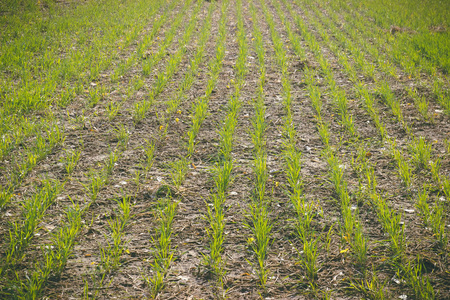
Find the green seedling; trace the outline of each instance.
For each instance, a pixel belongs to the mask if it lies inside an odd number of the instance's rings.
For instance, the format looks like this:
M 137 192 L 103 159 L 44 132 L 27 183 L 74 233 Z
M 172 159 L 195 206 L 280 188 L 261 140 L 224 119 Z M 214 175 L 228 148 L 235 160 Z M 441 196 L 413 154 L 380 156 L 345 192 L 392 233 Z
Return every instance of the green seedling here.
M 141 174 L 142 176 L 141 170 L 137 169 L 138 170 L 134 170 L 134 174 L 133 181 L 136 186 L 137 190 L 136 192 L 138 193 L 140 189 L 141 179 Z
M 378 217 L 384 230 L 389 236 L 392 251 L 394 256 L 393 257 L 394 260 L 401 258 L 405 249 L 404 238 L 404 229 L 403 224 L 401 221 L 401 215 L 390 209 L 387 204 L 384 198 L 377 194 L 372 194 L 371 196 L 373 203 L 376 208 Z
M 143 148 L 145 156 L 145 171 L 147 174 L 153 165 L 154 161 L 155 147 L 155 143 L 147 140 L 145 140 L 145 145 Z
M 116 138 L 118 141 L 118 146 L 121 150 L 125 150 L 127 147 L 129 139 L 129 136 L 130 134 L 127 128 L 122 124 L 121 124 L 119 128 L 115 129 L 116 137 Z
M 270 245 L 270 235 L 272 230 L 273 224 L 271 224 L 267 209 L 264 205 L 260 206 L 261 205 L 255 203 L 250 206 L 250 218 L 246 226 L 252 231 L 254 238 L 252 238 L 253 242 L 251 244 L 252 250 L 254 251 L 256 258 L 257 273 L 260 285 L 265 289 L 269 275 L 269 271 L 266 266 L 266 259 L 268 254 L 268 250 Z
M 56 102 L 59 107 L 64 108 L 65 108 L 72 102 L 76 95 L 75 90 L 72 88 L 65 88 L 62 92 L 59 99 Z
M 342 115 L 342 120 L 341 120 L 344 126 L 344 127 L 348 132 L 351 136 L 357 136 L 357 134 L 356 130 L 354 126 L 353 120 L 351 115 L 348 115 L 347 113 Z
M 110 218 L 108 221 L 110 233 L 110 238 L 106 237 L 107 239 L 107 247 L 100 247 L 101 261 L 102 270 L 105 274 L 109 273 L 118 269 L 120 265 L 120 260 L 125 249 L 126 245 L 124 238 L 125 233 L 124 231 L 131 217 L 130 213 L 131 209 L 130 200 L 130 196 L 125 195 L 122 190 L 123 196 L 116 199 L 119 209 L 116 213 L 114 218 Z
M 355 281 L 350 283 L 350 287 L 349 288 L 359 292 L 369 299 L 374 300 L 382 300 L 387 299 L 385 295 L 384 290 L 387 284 L 387 281 L 381 282 L 375 272 L 375 270 L 372 271 L 371 279 L 364 279 L 360 281 Z
M 426 120 L 433 120 L 429 113 L 428 114 L 429 106 L 429 101 L 423 96 L 419 96 L 414 98 L 414 102 L 417 109 L 425 121 Z
M 114 72 L 112 72 L 110 76 L 110 79 L 112 83 L 117 83 L 119 80 L 120 76 L 120 72 L 116 71 Z
M 411 261 L 407 265 L 403 264 L 398 266 L 399 271 L 397 271 L 397 276 L 400 278 L 404 278 L 407 283 L 412 289 L 417 299 L 436 299 L 436 294 L 428 278 L 422 274 L 422 265 L 419 257 L 417 260 L 417 264 L 415 266 Z
M 172 182 L 177 189 L 179 189 L 183 183 L 185 179 L 188 170 L 189 162 L 185 157 L 183 157 L 176 161 L 171 164 L 170 172 L 172 180 Z
M 312 223 L 314 219 L 319 214 L 315 211 L 317 207 L 315 203 L 311 202 L 305 203 L 301 196 L 298 197 L 301 199 L 291 199 L 294 205 L 296 211 L 297 217 L 295 226 L 296 228 L 296 232 L 300 240 L 306 240 L 310 238 L 314 233 L 312 227 Z
M 403 126 L 403 116 L 399 101 L 396 98 L 389 85 L 387 81 L 383 81 L 380 85 L 379 90 L 379 92 L 388 106 L 391 108 L 392 112 L 397 119 L 397 121 L 401 123 Z
M 419 193 L 417 198 L 416 205 L 422 219 L 425 227 L 429 227 L 433 233 L 433 236 L 436 240 L 441 248 L 446 252 L 448 243 L 448 236 L 445 230 L 445 210 L 443 205 L 438 202 L 436 202 L 433 209 L 430 209 L 428 202 L 429 196 L 429 192 L 424 187 Z
M 209 205 L 207 208 L 207 219 L 209 223 L 209 228 L 207 228 L 207 232 L 209 239 L 209 244 L 210 252 L 209 256 L 205 256 L 206 265 L 210 267 L 212 271 L 217 277 L 220 281 L 224 274 L 224 265 L 222 260 L 222 256 L 224 239 L 224 229 L 225 225 L 224 216 L 223 205 L 225 201 L 225 197 L 223 193 L 219 193 L 211 196 L 212 205 L 212 209 Z
M 144 277 L 151 290 L 152 297 L 154 297 L 164 288 L 164 279 L 167 273 L 169 267 L 174 258 L 174 250 L 171 245 L 172 235 L 172 226 L 174 217 L 176 213 L 177 202 L 172 202 L 171 198 L 164 198 L 160 200 L 158 213 L 159 219 L 158 225 L 156 229 L 156 234 L 155 238 L 152 238 L 152 243 L 154 244 L 153 255 L 154 260 L 151 264 L 153 275 L 150 277 Z
M 414 139 L 410 145 L 409 147 L 413 157 L 413 161 L 416 166 L 420 168 L 428 169 L 432 154 L 432 149 L 431 144 L 426 141 L 423 137 L 418 138 L 420 139 Z
M 441 157 L 440 159 L 439 157 L 434 160 L 430 160 L 429 165 L 430 170 L 432 175 L 433 180 L 438 183 L 442 182 L 441 181 L 440 176 L 441 160 Z
M 319 240 L 317 238 L 313 240 L 303 240 L 303 251 L 298 253 L 301 265 L 305 271 L 306 275 L 311 282 L 314 282 L 317 278 L 317 274 L 319 267 L 317 260 L 318 256 L 318 245 Z
M 222 166 L 216 165 L 216 166 L 213 171 L 214 175 L 214 179 L 216 188 L 218 193 L 225 193 L 228 187 L 231 183 L 233 179 L 233 177 L 231 174 L 233 167 L 233 161 L 226 160 L 228 161 L 223 162 Z
M 231 152 L 233 145 L 233 135 L 237 122 L 236 114 L 232 112 L 226 117 L 226 119 L 224 125 L 219 133 L 220 139 L 220 143 L 219 147 L 224 159 L 227 160 L 231 159 Z
M 412 183 L 413 178 L 412 169 L 400 151 L 394 149 L 394 157 L 397 163 L 397 166 L 396 164 L 398 174 L 406 187 L 410 187 Z
M 314 81 L 313 77 L 312 79 L 309 79 L 308 86 L 307 88 L 309 92 L 309 94 L 313 107 L 315 110 L 318 118 L 320 118 L 323 104 L 321 100 L 321 96 L 320 89 L 315 85 L 313 85 Z
M 288 144 L 286 151 L 284 151 L 286 171 L 285 171 L 290 188 L 291 187 L 293 196 L 300 196 L 303 192 L 303 184 L 301 176 L 301 166 L 302 162 L 301 161 L 302 153 L 291 147 Z
M 448 236 L 446 232 L 446 223 L 445 225 L 446 218 L 446 214 L 444 206 L 436 201 L 433 211 L 430 215 L 429 222 L 430 226 L 432 229 L 433 235 L 437 241 L 440 247 L 446 252 L 448 243 Z
M 11 199 L 13 195 L 9 188 L 8 187 L 0 186 L 0 210 L 7 206 L 11 200 Z
M 330 139 L 330 135 L 327 123 L 322 122 L 318 122 L 317 125 L 320 137 L 321 137 L 322 142 L 325 146 L 329 146 Z
M 63 187 L 63 185 L 56 181 L 46 180 L 42 182 L 43 187 L 34 195 L 26 199 L 22 205 L 22 213 L 23 219 L 12 223 L 12 227 L 9 232 L 9 239 L 10 237 L 9 245 L 6 252 L 6 259 L 7 265 L 12 263 L 13 264 L 17 261 L 21 261 L 24 257 L 24 251 L 28 246 L 32 238 L 33 238 L 38 225 L 43 217 L 48 208 L 52 205 L 57 195 Z
M 64 165 L 66 172 L 68 175 L 72 174 L 81 156 L 81 149 L 75 150 L 71 150 L 65 149 L 66 156 L 60 160 Z
M 338 111 L 341 117 L 341 121 L 344 127 L 352 136 L 356 135 L 356 133 L 353 122 L 352 117 L 348 112 L 348 106 L 347 99 L 344 93 L 345 92 L 338 91 L 334 93 L 336 104 L 337 102 Z
M 331 225 L 329 230 L 328 231 L 326 235 L 326 251 L 328 255 L 330 253 L 330 249 L 332 238 L 331 240 L 332 235 L 334 232 L 334 228 L 335 224 Z
M 45 284 L 50 276 L 52 269 L 52 265 L 54 264 L 52 255 L 44 255 L 45 260 L 41 262 L 36 262 L 34 266 L 34 270 L 30 276 L 29 275 L 26 282 L 20 282 L 21 286 L 18 292 L 19 298 L 24 299 L 38 299 L 41 295 L 44 284 Z M 48 251 L 47 249 L 42 251 Z
M 419 212 L 423 220 L 425 226 L 429 226 L 430 216 L 431 215 L 428 203 L 429 195 L 429 193 L 425 188 L 420 191 L 419 191 L 416 203 L 416 205 L 415 205 Z
M 56 233 L 52 234 L 51 241 L 52 239 L 51 247 L 53 246 L 51 255 L 53 256 L 53 263 L 52 269 L 56 276 L 60 276 L 66 265 L 68 260 L 72 254 L 75 240 L 82 226 L 82 219 L 83 209 L 76 205 L 72 202 L 72 206 L 67 209 L 66 213 L 67 221 Z
M 224 264 L 221 257 L 223 250 L 224 237 L 225 219 L 224 213 L 225 193 L 232 178 L 230 176 L 233 164 L 231 161 L 226 161 L 222 167 L 218 165 L 213 169 L 215 183 L 217 191 L 217 193 L 211 195 L 212 208 L 208 204 L 207 211 L 207 219 L 210 227 L 207 230 L 210 242 L 209 244 L 210 248 L 210 255 L 205 257 L 206 264 L 211 268 L 213 273 L 217 276 L 220 285 L 225 274 L 224 268 Z
M 368 257 L 368 242 L 363 231 L 362 226 L 360 222 L 356 222 L 355 227 L 352 245 L 352 249 L 354 250 L 354 255 L 356 259 L 357 263 L 361 268 L 363 270 L 365 270 L 366 264 Z
M 107 114 L 109 121 L 113 121 L 114 119 L 118 114 L 122 106 L 122 103 L 118 102 L 116 103 L 111 101 L 107 104 L 106 109 Z
M 82 184 L 92 201 L 96 201 L 98 194 L 103 187 L 107 182 L 107 179 L 106 174 L 91 169 L 87 175 L 89 180 L 87 184 Z
M 442 188 L 443 192 L 445 195 L 448 201 L 450 201 L 450 178 L 444 177 L 442 180 Z
M 13 146 L 13 141 L 10 135 L 5 134 L 2 138 L 0 144 L 0 159 L 2 159 L 12 150 Z
M 136 78 L 133 78 L 132 83 L 134 90 L 134 91 L 138 91 L 143 87 L 145 83 L 142 78 L 138 77 L 134 77 Z
M 118 218 L 108 220 L 109 228 L 112 241 L 107 241 L 107 246 L 104 248 L 100 246 L 100 253 L 101 265 L 103 269 L 103 272 L 108 273 L 117 269 L 120 265 L 120 259 L 124 250 L 123 239 L 124 233 L 122 229 L 122 221 Z
M 119 214 L 121 230 L 125 230 L 124 229 L 129 222 L 132 216 L 131 213 L 131 207 L 132 209 L 131 200 L 131 196 L 126 195 L 123 191 L 123 196 L 117 199 L 116 201 L 119 207 L 120 214 Z
M 36 140 L 35 145 L 29 150 L 33 151 L 37 160 L 38 161 L 39 161 L 46 157 L 50 150 L 46 142 L 46 139 L 41 135 L 39 135 Z
M 117 150 L 112 151 L 111 149 L 109 154 L 108 159 L 105 160 L 103 170 L 105 174 L 105 176 L 110 176 L 112 173 L 120 154 L 119 154 Z
M 95 107 L 98 103 L 104 96 L 106 94 L 104 94 L 105 92 L 103 88 L 93 88 L 89 89 L 89 98 L 88 107 L 91 108 Z
M 344 177 L 344 166 L 334 154 L 331 150 L 327 150 L 329 151 L 324 152 L 324 157 L 325 155 L 329 166 L 329 172 L 330 180 L 333 185 L 337 195 L 338 195 L 342 203 L 342 205 L 346 206 L 348 204 L 346 194 L 347 196 L 347 182 Z
M 139 124 L 145 117 L 147 112 L 150 108 L 152 101 L 153 100 L 144 100 L 134 103 L 132 113 L 134 125 L 135 124 Z

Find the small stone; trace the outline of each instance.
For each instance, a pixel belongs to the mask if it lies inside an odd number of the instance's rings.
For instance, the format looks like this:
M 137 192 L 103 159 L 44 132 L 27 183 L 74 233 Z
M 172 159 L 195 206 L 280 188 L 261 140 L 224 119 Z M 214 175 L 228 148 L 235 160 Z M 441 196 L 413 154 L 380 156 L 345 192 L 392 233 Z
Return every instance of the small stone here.
M 181 276 L 181 275 L 176 278 L 179 279 L 182 281 L 189 281 L 189 277 L 185 276 Z

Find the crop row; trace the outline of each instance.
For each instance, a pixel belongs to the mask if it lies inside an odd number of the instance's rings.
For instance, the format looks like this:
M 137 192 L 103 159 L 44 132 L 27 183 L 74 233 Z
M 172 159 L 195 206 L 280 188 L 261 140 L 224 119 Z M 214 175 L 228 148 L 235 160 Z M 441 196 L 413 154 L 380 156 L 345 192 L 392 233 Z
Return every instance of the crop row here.
M 234 92 L 229 98 L 227 108 L 227 113 L 218 130 L 219 137 L 218 156 L 221 158 L 212 169 L 213 178 L 215 185 L 213 192 L 210 197 L 211 204 L 208 203 L 206 218 L 209 224 L 207 231 L 209 239 L 209 255 L 205 257 L 205 261 L 206 265 L 214 275 L 220 289 L 224 294 L 224 278 L 226 275 L 225 267 L 226 263 L 223 259 L 224 244 L 225 240 L 226 212 L 226 203 L 228 190 L 229 186 L 233 180 L 232 174 L 234 163 L 232 156 L 233 144 L 235 130 L 238 123 L 238 116 L 241 105 L 240 100 L 240 93 L 245 83 L 245 77 L 248 71 L 246 64 L 248 51 L 247 40 L 243 23 L 242 8 L 242 1 L 237 1 L 236 6 L 238 22 L 237 23 L 239 52 L 235 67 L 236 77 L 230 81 L 234 88 Z
M 343 175 L 342 165 L 339 160 L 335 158 L 330 148 L 325 148 L 330 150 L 325 152 L 330 168 L 330 179 L 334 183 L 335 189 L 341 200 L 343 216 L 343 233 L 354 232 L 353 237 L 344 235 L 346 241 L 355 241 L 350 243 L 354 249 L 355 255 L 359 263 L 364 262 L 367 258 L 367 246 L 360 226 L 357 220 L 352 220 L 352 215 L 350 211 L 350 204 L 347 200 L 343 202 L 342 201 L 349 198 L 346 187 L 347 185 Z M 373 205 L 376 209 L 381 224 L 390 237 L 391 247 L 395 257 L 401 256 L 404 251 L 405 244 L 403 240 L 404 230 L 400 221 L 401 216 L 389 207 L 384 199 L 376 191 L 376 179 L 369 174 L 374 174 L 372 169 L 364 169 L 365 173 L 369 186 L 369 190 L 374 192 L 371 197 Z M 318 119 L 319 132 L 325 145 L 329 144 L 329 132 L 326 124 L 321 123 L 320 110 L 320 94 L 314 85 L 316 75 L 313 73 L 307 77 L 307 82 L 309 87 L 311 100 L 315 108 Z M 419 265 L 415 267 L 408 264 L 408 268 L 402 269 L 404 271 L 409 283 L 413 286 L 415 292 L 420 291 L 418 297 L 426 295 L 434 297 L 434 293 L 429 282 L 424 279 L 418 280 Z M 316 45 L 314 37 L 307 32 L 305 27 L 303 27 L 303 36 L 311 39 L 306 41 L 312 45 Z M 437 213 L 438 222 L 443 222 L 443 219 L 438 217 L 441 214 Z M 328 84 L 332 89 L 333 84 L 328 78 Z M 297 17 L 297 22 L 301 25 L 300 21 Z M 438 207 L 437 212 L 442 211 Z M 319 52 L 315 55 L 320 56 Z M 323 73 L 327 74 L 326 69 Z M 438 228 L 443 227 L 440 224 Z

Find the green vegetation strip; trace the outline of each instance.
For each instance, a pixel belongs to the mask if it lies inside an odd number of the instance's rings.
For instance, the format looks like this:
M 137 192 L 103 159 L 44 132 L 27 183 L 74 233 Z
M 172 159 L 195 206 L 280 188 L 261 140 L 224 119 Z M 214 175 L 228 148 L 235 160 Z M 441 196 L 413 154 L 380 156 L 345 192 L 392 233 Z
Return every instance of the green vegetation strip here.
M 252 142 L 254 148 L 253 153 L 253 161 L 254 185 L 251 196 L 251 201 L 247 210 L 247 219 L 245 225 L 252 231 L 252 236 L 249 240 L 254 256 L 254 261 L 251 263 L 257 274 L 260 286 L 264 290 L 266 290 L 269 277 L 269 270 L 266 264 L 266 260 L 269 252 L 271 232 L 273 227 L 273 223 L 269 215 L 268 199 L 266 199 L 266 185 L 268 177 L 267 162 L 267 153 L 265 135 L 266 129 L 268 125 L 266 121 L 266 107 L 264 94 L 264 90 L 266 70 L 265 50 L 262 33 L 259 28 L 260 24 L 254 5 L 250 3 L 250 10 L 253 26 L 254 45 L 259 63 L 259 70 L 260 74 L 257 82 L 256 97 L 253 101 L 254 116 L 251 121 L 253 130 L 249 132 Z
M 238 0 L 236 8 L 238 21 L 237 20 L 239 52 L 235 68 L 236 75 L 235 79 L 231 79 L 231 83 L 234 88 L 234 92 L 229 98 L 227 110 L 228 112 L 223 121 L 221 126 L 218 130 L 220 140 L 219 141 L 218 157 L 221 158 L 212 169 L 213 179 L 215 186 L 214 191 L 210 197 L 211 205 L 208 202 L 206 219 L 210 222 L 207 231 L 209 239 L 209 255 L 205 256 L 206 265 L 215 276 L 219 287 L 224 294 L 224 278 L 226 274 L 225 266 L 226 262 L 222 259 L 224 248 L 226 219 L 225 215 L 226 211 L 226 201 L 228 188 L 233 180 L 232 174 L 234 163 L 232 156 L 233 142 L 233 137 L 238 121 L 238 116 L 241 104 L 239 99 L 241 90 L 245 83 L 245 77 L 248 71 L 246 64 L 248 49 L 243 21 L 242 8 L 242 1 Z
M 416 294 L 420 297 L 416 291 L 421 290 L 422 297 L 429 297 L 434 298 L 435 293 L 427 278 L 419 281 L 417 277 L 420 272 L 420 265 L 414 265 L 408 264 L 408 267 L 401 263 L 396 263 L 405 260 L 405 252 L 404 229 L 401 220 L 401 215 L 394 210 L 389 208 L 386 201 L 376 190 L 376 178 L 369 174 L 374 174 L 371 168 L 364 169 L 370 187 L 372 203 L 376 210 L 378 218 L 384 230 L 388 234 L 392 252 L 392 258 L 395 268 L 400 276 L 404 276 L 407 281 L 411 286 Z M 328 146 L 330 138 L 330 134 L 326 124 L 320 121 L 320 116 L 318 122 L 319 133 L 323 142 L 327 147 L 325 152 L 329 166 L 330 181 L 334 184 L 335 190 L 341 200 L 341 207 L 343 215 L 342 232 L 342 236 L 353 248 L 356 258 L 360 265 L 367 260 L 367 241 L 366 241 L 358 221 L 352 215 L 350 209 L 349 196 L 347 190 L 347 184 L 343 174 L 342 165 L 338 158 L 334 156 L 332 148 Z M 359 283 L 351 285 L 356 289 L 367 294 L 375 292 L 368 287 L 369 281 L 363 281 Z M 304 31 L 303 34 L 311 45 L 316 45 L 313 36 Z M 308 73 L 306 77 L 308 85 L 314 84 L 315 78 L 314 72 L 308 76 Z M 382 296 L 382 291 L 383 287 L 381 285 L 376 292 Z M 317 101 L 312 99 L 313 106 L 318 108 Z M 317 92 L 313 92 L 309 94 L 318 96 Z M 320 110 L 316 109 L 317 115 L 319 115 Z M 302 23 L 297 19 L 301 28 Z M 378 280 L 374 276 L 372 280 Z M 308 89 L 314 91 L 313 87 Z

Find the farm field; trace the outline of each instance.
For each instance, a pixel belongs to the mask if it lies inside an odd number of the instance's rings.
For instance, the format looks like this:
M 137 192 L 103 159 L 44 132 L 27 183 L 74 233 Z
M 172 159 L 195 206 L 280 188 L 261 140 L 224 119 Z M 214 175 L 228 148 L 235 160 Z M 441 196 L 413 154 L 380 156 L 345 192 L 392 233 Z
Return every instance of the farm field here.
M 450 2 L 435 0 L 336 0 L 226 0 L 214 1 L 188 0 L 16 1 L 0 3 L 0 299 L 450 299 L 450 74 Z

